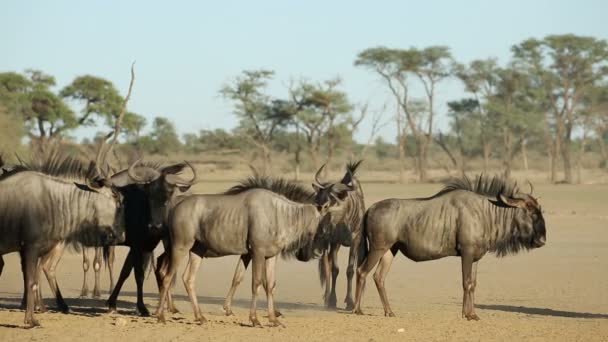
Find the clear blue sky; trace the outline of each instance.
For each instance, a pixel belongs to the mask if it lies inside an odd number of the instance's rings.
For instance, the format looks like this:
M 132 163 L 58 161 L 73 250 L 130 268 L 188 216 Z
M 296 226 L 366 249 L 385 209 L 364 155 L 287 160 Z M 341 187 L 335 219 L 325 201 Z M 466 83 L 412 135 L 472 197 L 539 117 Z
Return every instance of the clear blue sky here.
M 344 79 L 344 89 L 355 104 L 368 100 L 377 106 L 389 98 L 381 82 L 372 74 L 352 66 L 356 54 L 366 48 L 381 45 L 400 48 L 448 45 L 457 60 L 462 62 L 493 56 L 504 62 L 508 60 L 510 46 L 530 37 L 541 38 L 548 34 L 572 33 L 608 39 L 608 1 L 540 1 L 483 1 L 479 0 L 457 1 L 205 1 L 48 1 L 4 0 L 0 6 L 0 71 L 21 71 L 34 67 L 55 76 L 60 89 L 78 75 L 91 74 L 109 79 L 124 93 L 128 85 L 130 62 L 136 60 L 137 79 L 129 109 L 145 116 L 150 123 L 154 116 L 167 116 L 175 122 L 180 134 L 219 127 L 232 129 L 237 122 L 230 105 L 217 94 L 225 82 L 245 69 L 265 68 L 277 71 L 276 80 L 269 89 L 274 96 L 284 96 L 289 77 L 322 80 L 339 75 Z M 464 96 L 458 81 L 444 83 L 439 90 L 440 103 Z M 361 141 L 366 140 L 370 125 L 366 123 L 356 137 Z M 394 139 L 395 129 L 390 125 L 381 134 L 388 139 Z M 90 135 L 90 131 L 79 131 L 76 136 Z M 445 104 L 438 108 L 444 118 Z M 445 119 L 440 119 L 440 127 L 446 127 Z

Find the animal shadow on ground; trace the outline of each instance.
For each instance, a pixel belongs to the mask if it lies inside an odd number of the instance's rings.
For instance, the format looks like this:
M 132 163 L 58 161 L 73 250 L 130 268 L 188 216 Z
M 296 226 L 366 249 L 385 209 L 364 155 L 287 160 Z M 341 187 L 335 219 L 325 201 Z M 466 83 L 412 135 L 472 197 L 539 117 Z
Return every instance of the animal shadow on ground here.
M 296 310 L 335 311 L 334 309 L 326 309 L 322 304 L 310 303 L 296 303 L 279 301 L 275 300 L 275 306 L 280 310 Z M 199 305 L 217 305 L 222 306 L 224 303 L 225 297 L 198 296 Z M 249 309 L 251 303 L 250 299 L 240 299 L 234 298 L 231 306 L 240 308 Z M 184 301 L 188 303 L 190 302 L 189 297 L 185 295 L 173 294 L 173 298 L 177 300 Z M 258 298 L 257 304 L 258 308 L 264 308 L 268 305 L 265 299 L 264 301 L 263 295 Z M 136 296 L 136 292 L 128 291 L 123 291 L 120 295 L 131 296 Z M 144 297 L 158 299 L 158 294 L 146 293 L 145 292 Z
M 487 310 L 493 310 L 498 311 L 509 312 L 522 313 L 530 315 L 551 316 L 556 317 L 577 318 L 590 319 L 608 319 L 608 314 L 601 314 L 581 312 L 565 311 L 555 310 L 547 308 L 541 308 L 518 306 L 504 305 L 490 304 L 492 305 L 480 304 L 476 304 L 475 307 L 480 309 Z
M 96 317 L 107 313 L 106 299 L 97 299 L 65 298 L 66 303 L 70 308 L 70 312 L 67 314 L 90 317 Z M 21 299 L 18 294 L 8 294 L 4 293 L 0 295 L 0 310 L 21 310 Z M 135 303 L 120 300 L 116 303 L 118 307 L 126 309 L 133 309 L 133 313 L 135 316 Z M 55 301 L 54 299 L 46 299 L 45 297 L 44 302 L 50 312 L 58 312 Z

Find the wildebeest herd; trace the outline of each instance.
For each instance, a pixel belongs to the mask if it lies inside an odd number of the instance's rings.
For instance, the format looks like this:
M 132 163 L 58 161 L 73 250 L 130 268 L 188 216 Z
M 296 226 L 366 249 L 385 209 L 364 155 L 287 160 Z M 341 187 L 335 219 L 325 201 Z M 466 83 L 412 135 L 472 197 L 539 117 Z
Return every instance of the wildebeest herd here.
M 77 248 L 95 247 L 98 251 L 93 270 L 100 271 L 100 254 L 111 257 L 113 246 L 129 246 L 129 251 L 107 303 L 110 312 L 116 311 L 117 299 L 123 284 L 133 269 L 137 286 L 137 310 L 143 316 L 151 315 L 143 302 L 143 285 L 147 268 L 153 266 L 159 288 L 159 301 L 155 315 L 161 323 L 165 321 L 165 308 L 176 313 L 170 291 L 179 263 L 189 256 L 183 279 L 197 322 L 205 322 L 195 291 L 195 275 L 203 259 L 231 255 L 240 256 L 224 306 L 226 314 L 232 314 L 231 301 L 248 265 L 252 265 L 252 295 L 249 319 L 254 326 L 261 325 L 256 313 L 256 300 L 261 288 L 266 290 L 270 325 L 282 325 L 277 318 L 281 315 L 274 306 L 275 266 L 279 255 L 305 261 L 319 258 L 319 275 L 325 287 L 324 299 L 326 307 L 336 307 L 337 255 L 340 246 L 350 247 L 347 275 L 346 309 L 361 315 L 361 301 L 367 275 L 376 266 L 374 279 L 387 316 L 393 316 L 383 282 L 398 251 L 413 261 L 433 260 L 449 256 L 460 256 L 462 261 L 463 317 L 476 320 L 474 305 L 477 263 L 489 251 L 501 256 L 543 246 L 546 240 L 545 222 L 531 183 L 529 193 L 523 193 L 512 180 L 499 177 L 477 176 L 474 180 L 465 177 L 448 181 L 442 190 L 427 198 L 382 200 L 365 210 L 363 189 L 356 175 L 361 163 L 347 163 L 343 177 L 334 183 L 321 180 L 322 166 L 316 173 L 311 191 L 292 180 L 255 174 L 221 194 L 191 194 L 186 191 L 199 180 L 196 170 L 188 162 L 164 165 L 136 161 L 124 170 L 114 172 L 106 160 L 108 148 L 104 139 L 94 161 L 88 163 L 57 153 L 12 166 L 2 165 L 0 180 L 0 276 L 4 265 L 2 254 L 20 252 L 24 283 L 25 326 L 39 326 L 33 312 L 45 309 L 40 292 L 40 276 L 45 273 L 59 310 L 65 313 L 71 312 L 61 294 L 55 274 L 55 270 L 66 247 Z M 153 251 L 162 241 L 165 252 L 154 262 Z M 186 179 L 178 175 L 187 168 L 191 169 L 192 179 Z M 352 279 L 356 274 L 356 288 L 354 301 L 352 297 Z M 82 295 L 88 294 L 85 277 Z M 99 295 L 97 283 L 92 294 Z

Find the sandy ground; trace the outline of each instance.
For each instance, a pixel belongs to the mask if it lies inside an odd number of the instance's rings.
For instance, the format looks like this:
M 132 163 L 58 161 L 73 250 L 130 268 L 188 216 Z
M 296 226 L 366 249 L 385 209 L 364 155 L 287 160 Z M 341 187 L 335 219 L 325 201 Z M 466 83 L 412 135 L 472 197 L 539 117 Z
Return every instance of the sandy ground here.
M 172 340 L 344 340 L 361 341 L 412 340 L 434 341 L 449 340 L 472 341 L 505 340 L 512 341 L 525 340 L 608 341 L 608 185 L 558 186 L 544 185 L 536 188 L 545 212 L 549 242 L 541 249 L 502 259 L 489 255 L 480 262 L 476 295 L 477 311 L 482 321 L 468 322 L 460 317 L 462 296 L 459 258 L 450 258 L 417 264 L 399 255 L 396 259 L 387 280 L 387 291 L 397 318 L 385 318 L 373 281 L 369 278 L 363 304 L 365 316 L 355 316 L 343 311 L 328 311 L 323 308 L 315 262 L 280 261 L 277 267 L 278 287 L 276 297 L 286 328 L 251 328 L 247 319 L 250 295 L 250 274 L 237 292 L 234 307 L 236 316 L 224 317 L 221 305 L 229 286 L 237 257 L 205 260 L 197 277 L 197 289 L 202 308 L 210 323 L 201 326 L 194 323 L 192 311 L 181 282 L 176 285 L 177 304 L 182 313 L 169 318 L 166 325 L 157 324 L 155 318 L 142 318 L 135 315 L 135 285 L 132 277 L 127 281 L 119 301 L 119 314 L 107 315 L 103 300 L 77 299 L 82 282 L 81 257 L 76 254 L 66 254 L 58 268 L 58 281 L 74 312 L 68 315 L 52 312 L 37 315 L 44 327 L 30 330 L 22 329 L 24 315 L 19 306 L 22 289 L 22 279 L 17 254 L 5 255 L 6 265 L 0 281 L 0 341 L 73 340 L 167 341 Z M 439 185 L 364 184 L 367 204 L 389 197 L 411 197 L 429 195 L 438 189 Z M 149 309 L 156 309 L 157 289 L 152 277 L 146 281 L 146 301 Z M 338 287 L 339 305 L 345 294 L 345 277 L 347 249 L 341 251 L 341 271 Z M 230 183 L 202 183 L 198 190 L 212 192 L 224 190 Z M 115 269 L 119 270 L 126 252 L 125 248 L 119 247 Z M 258 303 L 261 319 L 266 324 L 264 297 Z M 110 285 L 105 272 L 102 277 L 104 290 Z M 41 284 L 48 298 L 50 292 L 44 280 Z M 47 300 L 47 304 L 54 308 L 53 300 Z

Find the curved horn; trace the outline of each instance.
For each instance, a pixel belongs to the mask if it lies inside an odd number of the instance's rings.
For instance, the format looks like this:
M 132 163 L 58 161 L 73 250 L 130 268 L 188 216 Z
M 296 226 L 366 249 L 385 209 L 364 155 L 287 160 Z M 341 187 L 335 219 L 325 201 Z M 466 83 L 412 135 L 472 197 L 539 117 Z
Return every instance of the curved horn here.
M 532 183 L 528 180 L 527 181 L 527 182 L 530 187 L 530 191 L 529 195 L 532 196 L 534 192 L 534 188 Z
M 193 178 L 191 180 L 187 181 L 175 176 L 176 175 L 167 175 L 165 178 L 166 181 L 174 185 L 180 184 L 183 185 L 188 185 L 190 186 L 196 183 L 198 179 L 198 176 L 196 170 L 188 161 L 184 161 L 185 164 L 191 169 L 193 174 Z
M 130 165 L 127 172 L 128 172 L 128 176 L 135 181 L 140 183 L 145 181 L 145 180 L 137 175 L 135 171 L 135 167 L 141 162 L 142 158 L 137 159 L 134 163 Z
M 323 164 L 318 170 L 315 175 L 314 179 L 317 186 L 318 186 L 322 189 L 324 189 L 323 182 L 319 180 L 319 178 L 320 174 L 326 165 L 327 164 Z

